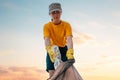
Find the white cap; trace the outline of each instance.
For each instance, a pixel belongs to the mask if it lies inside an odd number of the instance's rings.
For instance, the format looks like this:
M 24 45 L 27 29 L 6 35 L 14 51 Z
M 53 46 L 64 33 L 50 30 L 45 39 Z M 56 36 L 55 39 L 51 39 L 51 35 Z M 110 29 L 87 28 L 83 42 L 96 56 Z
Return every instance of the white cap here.
M 49 13 L 53 12 L 54 11 L 58 11 L 62 12 L 61 4 L 59 3 L 53 3 L 49 5 Z

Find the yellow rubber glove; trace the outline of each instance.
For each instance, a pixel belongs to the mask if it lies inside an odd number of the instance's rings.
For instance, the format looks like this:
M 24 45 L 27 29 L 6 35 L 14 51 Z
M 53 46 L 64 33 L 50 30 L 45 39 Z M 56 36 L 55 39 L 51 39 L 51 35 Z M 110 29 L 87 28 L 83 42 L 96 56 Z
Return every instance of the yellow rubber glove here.
M 54 61 L 54 54 L 51 48 L 53 46 L 46 46 L 46 49 L 50 57 L 50 59 L 53 63 Z
M 72 49 L 68 49 L 66 55 L 68 60 L 73 59 L 74 59 L 73 53 L 74 55 L 74 50 Z

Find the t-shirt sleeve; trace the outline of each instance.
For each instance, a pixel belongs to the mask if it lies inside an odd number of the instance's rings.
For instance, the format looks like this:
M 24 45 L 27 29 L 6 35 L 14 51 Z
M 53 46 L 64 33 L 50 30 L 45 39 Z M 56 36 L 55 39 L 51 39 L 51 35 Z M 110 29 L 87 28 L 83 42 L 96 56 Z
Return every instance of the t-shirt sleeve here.
M 50 35 L 50 33 L 47 25 L 44 25 L 43 32 L 44 38 L 47 37 L 51 36 Z
M 72 36 L 72 29 L 70 24 L 67 24 L 66 29 L 66 38 L 68 36 Z

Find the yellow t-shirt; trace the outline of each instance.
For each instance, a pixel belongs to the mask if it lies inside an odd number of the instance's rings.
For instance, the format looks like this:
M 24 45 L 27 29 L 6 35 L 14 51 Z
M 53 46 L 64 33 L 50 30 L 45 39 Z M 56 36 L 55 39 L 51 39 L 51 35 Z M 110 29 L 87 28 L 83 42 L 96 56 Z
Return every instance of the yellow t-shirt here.
M 51 45 L 56 45 L 62 47 L 64 47 L 66 44 L 66 37 L 68 36 L 72 36 L 72 31 L 71 27 L 69 23 L 64 21 L 61 21 L 61 23 L 57 25 L 56 26 L 53 22 L 49 22 L 44 25 L 43 31 L 44 37 L 49 37 L 51 42 Z

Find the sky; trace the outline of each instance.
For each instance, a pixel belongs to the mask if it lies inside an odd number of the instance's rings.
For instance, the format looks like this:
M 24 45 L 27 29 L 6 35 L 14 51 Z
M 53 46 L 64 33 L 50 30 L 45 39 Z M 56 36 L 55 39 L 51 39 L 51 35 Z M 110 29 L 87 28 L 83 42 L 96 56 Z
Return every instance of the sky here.
M 49 22 L 51 18 L 50 17 L 48 13 L 48 6 L 53 2 L 57 2 L 61 3 L 62 9 L 62 13 L 61 20 L 63 20 L 69 22 L 73 30 L 74 53 L 74 54 L 76 61 L 74 65 L 78 70 L 85 80 L 102 80 L 120 80 L 119 74 L 120 74 L 120 42 L 120 35 L 119 37 L 120 31 L 120 0 L 66 0 L 0 0 L 0 66 L 3 67 L 12 67 L 10 66 L 19 67 L 36 67 L 40 69 L 45 70 L 46 63 L 45 61 L 46 56 L 46 52 L 44 44 L 43 33 L 43 27 L 45 23 Z

